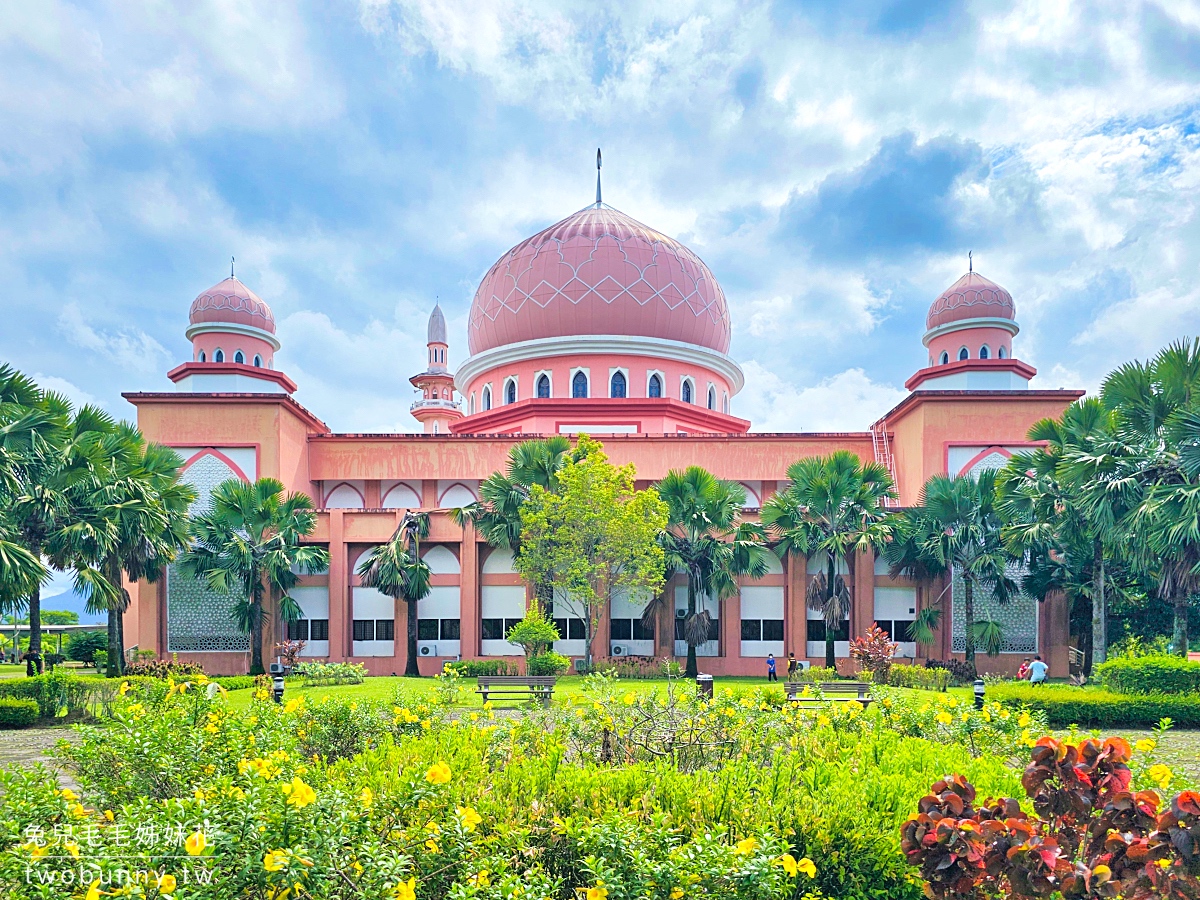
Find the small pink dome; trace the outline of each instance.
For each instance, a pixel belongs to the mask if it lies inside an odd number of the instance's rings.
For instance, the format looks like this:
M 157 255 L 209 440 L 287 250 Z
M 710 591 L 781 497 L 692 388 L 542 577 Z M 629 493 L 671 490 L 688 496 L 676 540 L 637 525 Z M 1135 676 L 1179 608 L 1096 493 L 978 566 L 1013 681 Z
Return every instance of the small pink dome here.
M 612 208 L 597 204 L 575 213 L 515 246 L 497 261 L 483 279 L 475 295 L 469 315 L 468 336 L 469 351 L 474 355 L 498 346 L 534 339 L 579 335 L 632 335 L 680 341 L 727 353 L 730 341 L 730 320 L 724 293 L 708 267 L 685 246 Z
M 236 324 L 258 328 L 274 334 L 275 326 L 273 315 L 268 305 L 232 275 L 198 295 L 190 307 L 189 324 L 216 323 Z
M 1015 319 L 1015 305 L 1008 291 L 977 273 L 969 272 L 959 279 L 936 299 L 929 309 L 926 328 L 931 329 L 957 321 L 976 318 L 998 318 Z

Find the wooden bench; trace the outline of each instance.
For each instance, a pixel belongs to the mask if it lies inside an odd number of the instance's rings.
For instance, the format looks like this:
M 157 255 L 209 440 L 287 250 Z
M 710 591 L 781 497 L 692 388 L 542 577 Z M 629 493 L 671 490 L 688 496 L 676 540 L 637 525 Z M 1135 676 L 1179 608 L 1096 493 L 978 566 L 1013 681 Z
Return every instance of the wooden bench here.
M 811 696 L 801 696 L 806 687 L 813 690 L 819 688 L 824 700 L 835 702 L 846 702 L 854 699 L 866 707 L 874 700 L 870 695 L 872 685 L 866 682 L 846 681 L 815 683 L 807 682 L 786 682 L 785 687 L 788 701 L 815 701 L 819 699 L 814 692 Z
M 536 700 L 545 705 L 549 705 L 557 679 L 555 676 L 478 676 L 476 693 L 481 695 L 486 704 L 492 696 L 506 700 L 514 699 L 521 700 Z

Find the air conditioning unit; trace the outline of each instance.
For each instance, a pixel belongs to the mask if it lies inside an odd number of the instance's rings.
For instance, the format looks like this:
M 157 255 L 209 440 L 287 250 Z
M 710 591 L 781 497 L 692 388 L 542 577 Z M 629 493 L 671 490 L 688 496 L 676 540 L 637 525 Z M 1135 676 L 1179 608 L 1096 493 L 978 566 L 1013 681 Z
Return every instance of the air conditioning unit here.
M 437 656 L 437 648 L 436 644 L 424 643 L 419 647 L 419 654 L 422 656 Z
M 676 619 L 683 619 L 687 617 L 687 613 L 686 609 L 676 609 Z
M 627 656 L 630 654 L 630 649 L 627 645 L 619 644 L 614 644 L 612 647 L 612 656 L 616 657 Z

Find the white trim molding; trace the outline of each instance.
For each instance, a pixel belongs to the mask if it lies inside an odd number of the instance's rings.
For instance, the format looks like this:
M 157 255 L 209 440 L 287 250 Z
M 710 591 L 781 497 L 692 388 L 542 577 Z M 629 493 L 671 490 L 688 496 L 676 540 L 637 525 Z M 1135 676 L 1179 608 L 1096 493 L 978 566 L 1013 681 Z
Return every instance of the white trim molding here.
M 574 394 L 574 384 L 576 375 L 582 372 L 587 382 L 587 393 L 586 398 L 591 399 L 593 395 L 593 386 L 590 374 L 590 367 L 573 367 L 569 370 L 568 391 L 568 397 L 572 399 L 577 399 Z
M 606 396 L 612 399 L 612 382 L 615 375 L 619 373 L 623 376 L 625 383 L 625 398 L 630 397 L 630 373 L 627 367 L 610 367 Z
M 1001 317 L 979 317 L 950 322 L 933 328 L 927 331 L 922 338 L 923 345 L 928 347 L 931 342 L 938 337 L 965 329 L 982 328 L 999 328 L 1009 332 L 1013 337 L 1019 333 L 1019 327 L 1014 320 Z
M 532 397 L 535 399 L 550 399 L 554 398 L 553 378 L 553 374 L 552 370 L 543 369 L 535 371 L 533 378 L 533 390 Z M 538 391 L 538 385 L 542 376 L 546 377 L 549 388 L 548 397 L 544 398 L 539 398 Z
M 455 374 L 455 383 L 460 393 L 476 378 L 493 368 L 527 360 L 554 357 L 576 357 L 593 354 L 629 355 L 661 359 L 666 358 L 686 364 L 701 366 L 715 372 L 726 380 L 735 395 L 744 387 L 744 375 L 739 365 L 729 356 L 710 349 L 679 341 L 638 336 L 602 335 L 584 335 L 536 339 L 499 346 L 475 355 L 464 361 Z M 1008 322 L 1009 326 L 1016 327 L 1010 320 L 996 320 Z
M 661 370 L 651 369 L 646 372 L 646 384 L 645 397 L 650 398 L 649 388 L 652 376 L 658 376 L 660 388 L 660 394 L 658 399 L 664 398 L 666 393 L 666 383 L 665 373 Z
M 276 352 L 282 347 L 275 335 L 263 329 L 235 323 L 202 322 L 189 326 L 185 333 L 186 340 L 191 340 L 197 335 L 206 333 L 235 334 L 253 337 L 264 341 L 270 345 Z

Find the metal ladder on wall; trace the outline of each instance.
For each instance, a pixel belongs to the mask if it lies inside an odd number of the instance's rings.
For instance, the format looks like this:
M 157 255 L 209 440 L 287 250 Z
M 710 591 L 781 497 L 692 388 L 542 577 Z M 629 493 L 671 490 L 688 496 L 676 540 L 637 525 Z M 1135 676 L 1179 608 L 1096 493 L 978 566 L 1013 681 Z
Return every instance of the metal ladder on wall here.
M 891 452 L 885 419 L 881 419 L 871 426 L 871 434 L 875 461 L 885 467 L 895 484 L 897 480 L 894 458 Z M 884 498 L 884 507 L 890 507 L 898 505 L 898 500 L 893 498 Z

